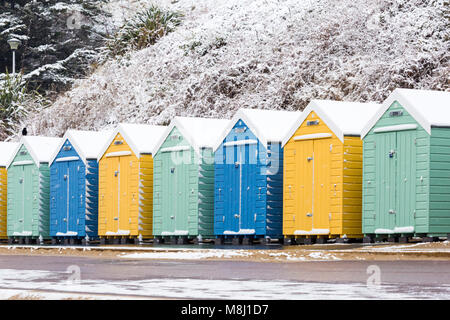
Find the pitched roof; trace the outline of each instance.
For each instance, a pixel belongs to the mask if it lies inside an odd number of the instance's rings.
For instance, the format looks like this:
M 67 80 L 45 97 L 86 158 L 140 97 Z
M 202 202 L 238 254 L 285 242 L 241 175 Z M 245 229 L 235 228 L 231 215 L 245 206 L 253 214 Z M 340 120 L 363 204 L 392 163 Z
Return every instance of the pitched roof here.
M 39 168 L 40 163 L 50 163 L 51 158 L 61 141 L 61 138 L 50 137 L 34 136 L 23 136 L 20 141 L 8 164 L 8 168 L 10 166 L 21 146 L 24 145 L 30 154 L 34 161 Z
M 383 103 L 382 107 L 368 122 L 364 128 L 361 136 L 364 137 L 372 128 L 389 108 L 393 102 L 398 101 L 419 124 L 431 135 L 431 126 L 437 126 L 450 127 L 450 92 L 444 91 L 426 90 L 404 89 L 397 88 L 393 91 Z
M 90 131 L 72 130 L 68 130 L 65 134 L 60 143 L 58 147 L 55 151 L 50 160 L 50 165 L 54 161 L 67 140 L 70 142 L 75 149 L 84 163 L 88 159 L 98 159 L 101 151 L 112 132 L 113 131 Z
M 376 103 L 366 103 L 324 100 L 312 100 L 304 110 L 302 115 L 289 130 L 283 140 L 283 146 L 290 140 L 292 136 L 307 118 L 311 112 L 315 112 L 326 124 L 342 142 L 346 135 L 360 136 L 363 129 L 367 123 L 381 107 L 383 105 Z
M 18 143 L 12 142 L 0 142 L 0 167 L 6 167 L 17 148 L 18 147 Z
M 229 124 L 229 120 L 223 119 L 202 118 L 196 117 L 175 117 L 171 122 L 165 133 L 158 142 L 154 152 L 157 153 L 175 126 L 195 150 L 197 152 L 199 152 L 200 148 L 213 148 L 216 143 L 220 135 Z
M 214 151 L 220 146 L 226 137 L 238 121 L 241 120 L 245 123 L 266 148 L 268 142 L 282 142 L 288 131 L 303 113 L 299 111 L 262 110 L 264 109 L 243 109 L 238 110 L 231 120 L 229 124 L 222 133 L 214 147 Z
M 120 123 L 116 128 L 109 137 L 101 150 L 99 154 L 99 159 L 102 157 L 112 142 L 119 133 L 122 135 L 127 143 L 138 158 L 143 154 L 153 154 L 154 149 L 156 144 L 164 133 L 167 127 L 163 126 L 140 124 L 128 124 Z

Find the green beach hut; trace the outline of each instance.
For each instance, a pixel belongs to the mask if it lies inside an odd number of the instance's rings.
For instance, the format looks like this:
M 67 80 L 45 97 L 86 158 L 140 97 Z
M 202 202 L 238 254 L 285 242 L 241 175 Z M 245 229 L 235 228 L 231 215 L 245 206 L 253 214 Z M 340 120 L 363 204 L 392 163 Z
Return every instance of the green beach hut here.
M 50 193 L 50 180 L 49 161 L 60 143 L 61 138 L 55 138 L 32 136 L 27 136 L 22 138 L 8 165 L 7 177 L 8 181 L 7 233 L 10 244 L 15 241 L 29 243 L 36 240 L 39 242 L 49 237 Z
M 366 243 L 378 238 L 404 242 L 414 236 L 422 237 L 426 242 L 450 234 L 450 92 L 406 89 L 396 89 L 386 100 L 380 110 L 369 122 L 363 131 L 363 223 L 362 228 Z
M 154 152 L 154 183 L 153 232 L 156 241 L 168 241 L 181 244 L 192 240 L 196 242 L 208 237 L 214 237 L 214 162 L 213 147 L 217 140 L 228 124 L 229 120 L 180 117 L 175 117 L 157 145 Z

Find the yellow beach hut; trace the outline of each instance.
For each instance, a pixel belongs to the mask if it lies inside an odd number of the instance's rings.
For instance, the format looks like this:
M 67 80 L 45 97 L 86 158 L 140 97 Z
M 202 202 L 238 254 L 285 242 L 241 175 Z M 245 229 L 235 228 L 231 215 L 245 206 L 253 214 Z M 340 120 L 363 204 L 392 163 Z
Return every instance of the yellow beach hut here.
M 312 100 L 300 118 L 290 130 L 283 142 L 284 150 L 283 211 L 283 234 L 288 243 L 310 243 L 314 242 L 323 243 L 331 238 L 337 238 L 337 241 L 343 241 L 347 238 L 362 238 L 361 222 L 362 210 L 362 148 L 361 131 L 367 123 L 375 114 L 381 105 L 373 103 L 365 103 L 343 102 L 324 100 Z
M 0 239 L 7 239 L 7 177 L 7 168 L 8 162 L 13 155 L 17 148 L 18 144 L 10 142 L 0 142 Z
M 135 242 L 152 237 L 153 217 L 153 150 L 167 128 L 162 126 L 135 124 L 120 124 L 114 131 L 101 153 L 99 160 L 99 205 L 98 232 L 101 242 L 105 244 L 107 239 L 112 243 L 126 243 L 131 240 Z

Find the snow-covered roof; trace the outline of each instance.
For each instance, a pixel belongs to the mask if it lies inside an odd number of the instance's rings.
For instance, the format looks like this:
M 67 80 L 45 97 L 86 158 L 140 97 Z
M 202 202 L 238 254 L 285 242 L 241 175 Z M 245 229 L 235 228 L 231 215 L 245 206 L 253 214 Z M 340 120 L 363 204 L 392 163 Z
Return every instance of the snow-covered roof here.
M 201 118 L 197 117 L 175 117 L 171 122 L 165 133 L 158 142 L 155 151 L 156 154 L 173 129 L 176 127 L 197 153 L 202 148 L 214 148 L 221 134 L 229 124 L 230 120 L 224 119 Z
M 23 144 L 30 154 L 36 165 L 39 167 L 41 163 L 49 163 L 53 154 L 58 147 L 61 142 L 61 138 L 50 137 L 34 136 L 23 136 L 17 146 L 15 151 L 12 155 L 8 163 L 8 167 L 11 165 L 17 153 L 20 149 Z
M 50 165 L 54 161 L 67 140 L 71 143 L 80 157 L 83 162 L 86 162 L 87 159 L 98 159 L 101 151 L 112 132 L 112 130 L 98 131 L 67 130 L 59 145 L 52 156 L 50 161 Z
M 140 124 L 130 124 L 120 123 L 116 128 L 109 137 L 106 142 L 104 146 L 100 151 L 98 159 L 100 159 L 104 154 L 114 140 L 116 136 L 120 133 L 130 147 L 134 153 L 138 158 L 143 154 L 153 154 L 153 152 L 157 143 L 165 132 L 167 127 L 163 126 Z
M 17 149 L 18 143 L 10 142 L 0 142 L 0 167 L 7 167 L 8 164 L 12 156 L 16 150 Z
M 371 129 L 395 101 L 398 101 L 419 124 L 431 135 L 431 126 L 439 126 L 450 127 L 450 92 L 429 90 L 404 89 L 396 88 L 383 103 L 382 107 L 370 120 L 364 128 L 361 136 L 364 137 Z
M 290 140 L 292 136 L 307 118 L 311 112 L 315 112 L 320 119 L 324 122 L 343 143 L 345 135 L 360 136 L 363 129 L 367 123 L 383 105 L 376 103 L 366 103 L 324 100 L 312 100 L 304 110 L 302 115 L 289 130 L 283 140 L 283 146 Z
M 296 112 L 290 111 L 269 110 L 257 109 L 243 109 L 238 110 L 231 120 L 229 124 L 222 133 L 214 147 L 214 152 L 218 148 L 235 125 L 239 120 L 243 120 L 244 122 L 256 136 L 266 148 L 268 142 L 282 142 L 288 131 L 301 116 L 303 112 L 297 111 Z

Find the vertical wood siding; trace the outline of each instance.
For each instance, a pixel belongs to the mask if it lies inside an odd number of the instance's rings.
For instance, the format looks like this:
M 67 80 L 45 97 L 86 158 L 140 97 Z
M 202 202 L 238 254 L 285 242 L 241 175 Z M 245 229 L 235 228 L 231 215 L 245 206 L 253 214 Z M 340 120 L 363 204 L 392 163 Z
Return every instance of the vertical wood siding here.
M 154 220 L 153 229 L 154 235 L 162 236 L 179 235 L 198 236 L 199 234 L 206 235 L 210 235 L 210 231 L 208 227 L 208 206 L 209 196 L 208 191 L 209 183 L 208 179 L 210 175 L 208 166 L 203 167 L 203 160 L 199 158 L 187 141 L 178 129 L 174 128 L 162 145 L 160 150 L 164 148 L 181 147 L 186 147 L 189 149 L 181 151 L 159 152 L 155 155 L 154 174 Z M 210 155 L 203 153 L 204 157 Z M 199 203 L 204 200 L 204 204 Z M 199 185 L 201 179 L 202 185 Z M 199 197 L 203 197 L 201 201 Z M 181 232 L 185 234 L 178 234 Z
M 140 161 L 140 171 L 139 178 L 140 176 L 139 189 L 139 217 L 138 215 L 139 233 L 145 238 L 150 238 L 153 234 L 153 159 L 152 155 L 142 155 Z
M 429 233 L 436 235 L 445 235 L 450 233 L 450 128 L 432 128 L 431 132 L 430 163 L 430 203 L 429 226 Z
M 8 238 L 7 237 L 7 169 L 5 168 L 0 168 L 0 239 Z
M 284 163 L 283 235 L 294 235 L 296 230 L 309 231 L 316 229 L 329 229 L 329 236 L 343 235 L 343 223 L 345 219 L 343 213 L 344 202 L 343 197 L 344 145 L 337 137 L 315 113 L 311 112 L 284 147 L 285 158 Z M 318 133 L 326 133 L 331 134 L 331 138 L 301 140 L 296 141 L 294 137 Z M 308 121 L 314 121 L 319 120 L 317 125 L 308 125 Z M 314 212 L 313 216 L 307 216 L 307 214 Z
M 215 153 L 214 230 L 215 235 L 220 235 L 232 233 L 238 233 L 244 230 L 254 230 L 254 236 L 281 236 L 281 203 L 282 185 L 280 181 L 283 171 L 283 157 L 276 143 L 268 150 L 263 146 L 255 135 L 241 119 L 236 124 L 224 140 L 222 144 Z M 230 146 L 223 146 L 227 142 L 241 141 L 243 140 L 256 140 L 257 144 L 249 144 Z
M 363 141 L 363 233 L 368 234 L 374 233 L 377 228 L 391 229 L 395 227 L 405 227 L 401 224 L 414 223 L 415 233 L 427 233 L 428 229 L 430 174 L 430 136 L 399 103 L 395 101 L 366 136 Z M 374 133 L 375 128 L 401 124 L 418 124 L 418 129 L 406 132 Z M 395 168 L 390 169 L 382 165 L 381 158 L 386 156 L 391 147 L 384 143 L 396 144 L 401 153 L 400 158 L 395 156 Z M 402 111 L 403 115 L 394 117 L 390 116 L 390 111 Z M 391 192 L 386 192 L 386 183 L 390 183 L 395 189 Z M 389 216 L 388 211 L 391 207 L 395 207 L 397 214 Z M 404 180 L 406 176 L 411 176 L 415 181 Z M 383 136 L 387 137 L 391 137 L 389 141 L 383 140 Z M 389 179 L 395 179 L 391 183 Z M 393 177 L 388 178 L 388 174 Z
M 119 231 L 130 231 L 129 236 L 139 236 L 138 218 L 139 214 L 139 175 L 140 169 L 139 160 L 125 140 L 119 133 L 117 135 L 99 162 L 99 236 L 107 236 L 108 232 L 116 233 Z M 130 151 L 132 155 L 106 158 L 106 154 L 114 152 L 120 152 L 123 151 Z M 115 171 L 120 171 L 120 198 L 119 193 L 118 177 L 115 177 Z M 122 144 L 115 144 L 120 141 Z
M 344 152 L 343 159 L 344 163 L 343 174 L 343 198 L 342 229 L 341 234 L 345 234 L 350 237 L 362 237 L 362 152 L 362 140 L 358 137 L 344 137 Z
M 200 235 L 208 237 L 213 236 L 214 232 L 214 155 L 211 149 L 203 149 L 201 152 L 202 155 L 198 171 L 198 221 L 198 232 Z
M 82 215 L 86 217 L 85 218 L 84 229 L 87 236 L 92 239 L 98 237 L 98 201 L 99 189 L 98 191 L 99 183 L 99 166 L 97 160 L 87 160 L 86 167 L 85 192 L 86 196 L 85 205 L 85 214 Z

